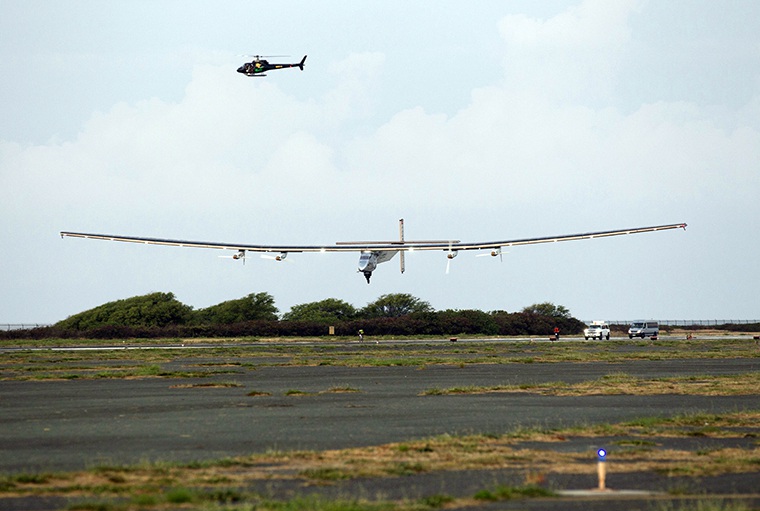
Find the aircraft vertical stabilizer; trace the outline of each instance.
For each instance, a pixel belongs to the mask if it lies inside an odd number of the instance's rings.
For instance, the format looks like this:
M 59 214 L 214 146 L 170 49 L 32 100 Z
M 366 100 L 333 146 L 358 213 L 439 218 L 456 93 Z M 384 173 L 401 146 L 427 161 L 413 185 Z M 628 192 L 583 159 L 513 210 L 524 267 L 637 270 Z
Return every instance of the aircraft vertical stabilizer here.
M 399 228 L 400 240 L 403 246 L 404 238 L 404 222 L 403 218 L 399 220 Z M 400 272 L 403 274 L 405 271 L 405 252 L 401 250 L 400 255 Z

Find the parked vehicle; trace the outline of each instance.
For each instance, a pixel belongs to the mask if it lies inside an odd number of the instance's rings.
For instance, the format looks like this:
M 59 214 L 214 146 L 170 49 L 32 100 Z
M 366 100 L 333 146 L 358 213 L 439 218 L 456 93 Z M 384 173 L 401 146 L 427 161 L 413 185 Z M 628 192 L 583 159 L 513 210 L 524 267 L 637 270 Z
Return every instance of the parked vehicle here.
M 605 337 L 608 341 L 610 338 L 610 330 L 609 326 L 606 321 L 598 320 L 599 321 L 594 321 L 584 329 L 584 336 L 585 340 L 599 338 L 597 339 L 601 340 Z
M 644 338 L 649 337 L 653 339 L 657 338 L 659 334 L 659 325 L 657 320 L 637 320 L 632 323 L 628 331 L 629 339 L 636 337 Z

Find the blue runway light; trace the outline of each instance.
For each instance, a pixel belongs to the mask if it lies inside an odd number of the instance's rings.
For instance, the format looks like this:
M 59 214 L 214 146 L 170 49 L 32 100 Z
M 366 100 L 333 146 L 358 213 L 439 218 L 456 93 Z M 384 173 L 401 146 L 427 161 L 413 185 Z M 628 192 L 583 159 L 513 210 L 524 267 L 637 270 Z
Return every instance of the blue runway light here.
M 599 448 L 597 452 L 598 459 L 601 461 L 603 461 L 605 460 L 607 455 L 607 451 L 603 448 Z

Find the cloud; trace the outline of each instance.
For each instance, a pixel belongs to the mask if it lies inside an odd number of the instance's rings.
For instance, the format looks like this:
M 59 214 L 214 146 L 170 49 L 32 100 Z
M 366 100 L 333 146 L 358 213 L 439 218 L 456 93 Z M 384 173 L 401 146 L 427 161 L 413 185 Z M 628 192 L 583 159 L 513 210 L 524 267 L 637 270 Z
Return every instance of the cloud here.
M 519 14 L 506 16 L 499 22 L 499 31 L 506 45 L 505 54 L 503 60 L 510 86 L 525 91 L 532 91 L 559 101 L 574 100 L 582 96 L 588 97 L 594 95 L 602 99 L 610 99 L 615 85 L 616 72 L 623 48 L 630 40 L 629 17 L 639 9 L 640 0 L 632 0 L 609 2 L 602 0 L 586 0 L 578 5 L 547 19 L 538 19 Z
M 352 211 L 393 206 L 409 211 L 426 202 L 440 208 L 505 207 L 531 207 L 538 201 L 548 201 L 556 207 L 593 193 L 587 204 L 613 202 L 625 208 L 638 208 L 652 202 L 648 193 L 625 193 L 629 190 L 656 190 L 682 200 L 714 200 L 716 195 L 747 194 L 757 185 L 754 170 L 759 148 L 757 131 L 747 126 L 730 129 L 718 127 L 705 110 L 686 102 L 644 104 L 628 114 L 598 103 L 593 95 L 571 101 L 553 88 L 527 90 L 508 76 L 503 83 L 473 90 L 470 101 L 453 115 L 429 114 L 419 107 L 401 111 L 363 136 L 348 129 L 357 119 L 371 117 L 372 101 L 368 94 L 384 60 L 381 54 L 352 55 L 333 66 L 339 80 L 323 98 L 298 99 L 285 93 L 274 82 L 242 80 L 224 68 L 203 65 L 196 68 L 181 100 L 175 103 L 155 99 L 114 105 L 108 112 L 94 112 L 74 141 L 34 146 L 5 145 L 3 163 L 10 187 L 29 191 L 9 198 L 6 206 L 18 212 L 31 202 L 61 208 L 84 206 L 73 217 L 96 223 L 119 229 L 152 217 L 171 224 L 173 215 L 220 217 L 249 204 L 267 211 Z M 608 27 L 625 22 L 627 10 L 599 7 L 604 4 L 589 2 L 545 22 L 507 16 L 500 26 L 522 26 L 507 38 L 530 48 L 568 41 L 578 55 L 585 47 L 595 54 L 599 44 L 586 33 L 596 28 L 609 38 L 621 37 Z M 535 65 L 526 70 L 529 83 L 543 78 L 546 71 Z M 573 79 L 583 83 L 587 70 L 577 68 Z M 539 37 L 548 32 L 549 44 Z
M 349 212 L 365 206 L 381 208 L 391 200 L 402 207 L 414 208 L 424 191 L 424 201 L 436 204 L 518 204 L 524 207 L 541 200 L 571 202 L 589 192 L 637 207 L 648 201 L 645 194 L 620 194 L 621 190 L 645 187 L 686 199 L 705 199 L 716 193 L 731 195 L 737 183 L 742 194 L 757 184 L 752 165 L 758 160 L 758 132 L 749 126 L 722 129 L 703 108 L 684 102 L 643 104 L 627 114 L 599 101 L 595 91 L 566 90 L 585 83 L 617 56 L 629 39 L 628 19 L 640 3 L 588 1 L 544 21 L 520 15 L 506 16 L 498 25 L 508 49 L 504 82 L 472 90 L 470 101 L 451 116 L 427 113 L 420 107 L 399 111 L 388 120 L 358 134 L 349 128 L 373 115 L 373 85 L 386 64 L 381 53 L 354 54 L 331 66 L 336 85 L 321 98 L 299 99 L 284 92 L 275 82 L 243 80 L 225 68 L 202 64 L 196 67 L 182 99 L 174 103 L 151 98 L 134 104 L 118 103 L 106 112 L 94 112 L 74 141 L 23 147 L 5 143 L 3 173 L 11 186 L 59 205 L 87 204 L 85 216 L 98 209 L 108 209 L 99 220 L 119 222 L 126 215 L 148 217 L 171 211 L 179 215 L 203 203 L 205 210 L 224 210 L 248 203 L 269 210 L 331 207 Z M 21 210 L 21 197 L 8 197 Z M 614 78 L 614 69 L 601 72 Z M 52 191 L 67 189 L 65 196 Z
M 628 19 L 641 3 L 588 1 L 544 21 L 514 14 L 498 24 L 506 45 L 505 77 L 501 83 L 472 90 L 470 101 L 451 116 L 427 113 L 420 107 L 402 110 L 370 130 L 353 131 L 357 122 L 372 122 L 376 76 L 384 71 L 385 59 L 381 53 L 353 54 L 330 66 L 337 82 L 323 97 L 300 99 L 286 93 L 273 81 L 248 81 L 220 66 L 197 65 L 183 97 L 177 103 L 151 99 L 132 104 L 118 103 L 106 112 L 94 112 L 74 141 L 36 146 L 6 146 L 3 173 L 34 194 L 51 195 L 59 205 L 88 203 L 87 212 L 106 207 L 110 213 L 99 217 L 103 223 L 136 214 L 148 217 L 169 211 L 181 214 L 203 204 L 205 209 L 223 211 L 251 203 L 265 209 L 318 209 L 325 207 L 350 212 L 367 205 L 378 209 L 391 201 L 402 208 L 412 208 L 423 199 L 434 204 L 517 204 L 526 207 L 538 200 L 573 202 L 589 192 L 637 207 L 648 200 L 645 195 L 619 193 L 641 185 L 696 200 L 717 192 L 731 193 L 731 183 L 755 184 L 751 165 L 757 160 L 758 133 L 750 127 L 720 128 L 705 110 L 687 102 L 643 104 L 627 114 L 599 100 L 593 85 L 590 91 L 572 90 L 575 85 L 595 83 L 588 78 L 614 59 L 629 40 Z M 65 197 L 51 192 L 69 187 Z M 614 69 L 601 72 L 614 79 Z
M 505 16 L 499 23 L 499 29 L 502 36 L 508 43 L 531 49 L 540 48 L 549 48 L 554 52 L 598 51 L 604 49 L 612 53 L 631 38 L 628 23 L 629 16 L 641 6 L 641 0 L 626 0 L 614 2 L 607 2 L 603 0 L 585 0 L 578 5 L 570 7 L 565 11 L 546 19 L 531 18 L 523 14 Z
M 385 55 L 379 52 L 367 52 L 358 54 L 354 53 L 344 59 L 329 66 L 330 73 L 337 78 L 337 86 L 328 92 L 324 99 L 324 110 L 327 118 L 332 122 L 338 123 L 353 119 L 365 120 L 373 113 L 376 101 L 374 98 L 378 96 L 377 86 L 378 76 L 382 73 L 385 62 Z

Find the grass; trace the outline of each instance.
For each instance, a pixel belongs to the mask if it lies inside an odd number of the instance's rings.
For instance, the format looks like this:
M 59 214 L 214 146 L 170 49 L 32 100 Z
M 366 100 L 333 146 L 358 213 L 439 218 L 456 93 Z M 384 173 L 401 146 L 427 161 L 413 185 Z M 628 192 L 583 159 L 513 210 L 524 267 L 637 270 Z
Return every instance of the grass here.
M 545 488 L 535 485 L 530 485 L 517 487 L 500 485 L 492 489 L 487 489 L 481 490 L 475 494 L 474 498 L 478 500 L 495 501 L 511 500 L 516 498 L 537 497 L 555 497 L 556 493 Z
M 233 388 L 242 387 L 243 385 L 237 382 L 228 381 L 226 382 L 209 382 L 188 384 L 174 385 L 170 388 Z
M 536 384 L 454 387 L 445 389 L 435 388 L 424 390 L 421 395 L 434 396 L 458 394 L 476 394 L 500 392 L 509 392 L 514 393 L 523 392 L 559 396 L 606 395 L 620 394 L 641 395 L 671 394 L 720 396 L 733 395 L 760 395 L 760 371 L 742 374 L 728 375 L 711 375 L 646 379 L 638 378 L 622 373 L 613 373 L 599 379 L 571 384 L 560 381 Z
M 523 340 L 494 341 L 486 340 L 463 344 L 435 342 L 399 343 L 388 341 L 378 345 L 352 343 L 336 344 L 334 339 L 316 341 L 314 345 L 292 344 L 275 344 L 259 341 L 252 347 L 247 339 L 232 340 L 203 340 L 208 343 L 221 342 L 229 343 L 240 342 L 238 346 L 212 347 L 201 350 L 143 349 L 63 352 L 48 350 L 6 352 L 0 360 L 0 379 L 11 380 L 46 379 L 137 378 L 181 378 L 247 371 L 269 365 L 325 365 L 355 367 L 374 367 L 407 366 L 423 368 L 431 365 L 508 364 L 525 364 L 567 362 L 624 362 L 628 360 L 663 360 L 693 358 L 759 358 L 760 350 L 755 344 L 744 339 L 715 340 L 711 339 L 690 340 L 582 342 L 555 343 L 543 342 L 533 343 Z M 57 341 L 58 345 L 100 345 L 103 341 Z M 136 341 L 147 347 L 167 342 L 162 340 Z M 170 340 L 170 342 L 192 344 L 196 340 Z M 181 368 L 167 366 L 178 362 L 182 364 Z M 208 359 L 222 360 L 209 365 Z M 32 347 L 38 341 L 28 341 Z
M 706 498 L 708 499 L 671 501 L 661 501 L 652 507 L 652 511 L 745 511 L 751 510 L 747 503 L 737 500 L 730 500 Z
M 253 390 L 249 392 L 245 395 L 252 397 L 266 396 L 270 396 L 271 394 L 270 392 L 254 390 Z
M 333 386 L 322 393 L 358 393 L 362 391 L 349 385 L 341 385 L 337 386 Z
M 285 390 L 285 395 L 288 396 L 300 396 L 311 395 L 312 393 L 306 391 L 295 389 L 290 389 L 286 391 Z

